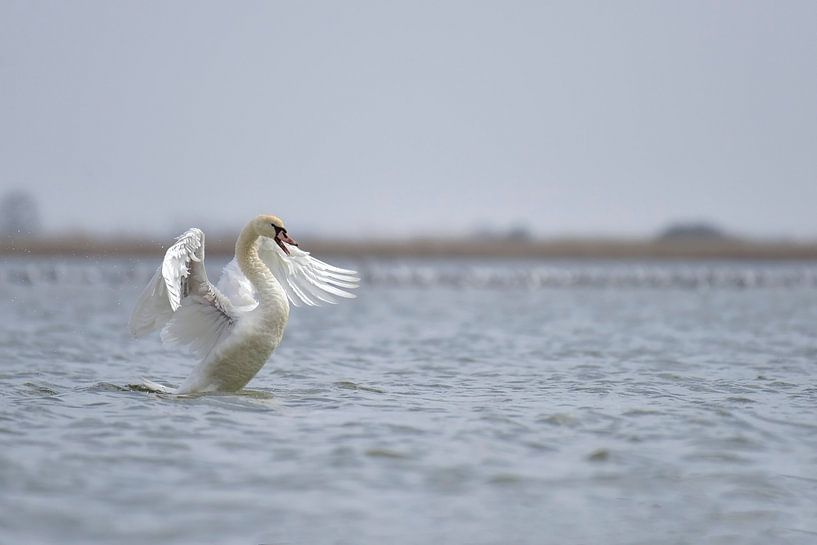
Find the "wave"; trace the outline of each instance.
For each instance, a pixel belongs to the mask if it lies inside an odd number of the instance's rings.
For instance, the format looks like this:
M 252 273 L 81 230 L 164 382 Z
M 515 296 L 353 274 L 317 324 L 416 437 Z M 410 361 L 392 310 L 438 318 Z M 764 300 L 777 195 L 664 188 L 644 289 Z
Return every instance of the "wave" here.
M 364 277 L 369 283 L 389 285 L 426 286 L 442 285 L 455 287 L 516 288 L 624 287 L 639 288 L 784 288 L 817 287 L 817 263 L 757 264 L 687 262 L 681 263 L 559 262 L 545 264 L 539 263 L 489 264 L 386 265 L 378 264 L 364 268 Z
M 364 284 L 380 286 L 531 289 L 585 287 L 668 288 L 702 289 L 707 288 L 794 288 L 817 287 L 817 262 L 757 263 L 731 262 L 605 262 L 593 261 L 553 262 L 532 261 L 420 260 L 410 261 L 369 260 L 342 264 L 359 270 Z M 74 260 L 34 258 L 10 260 L 0 264 L 0 286 L 70 286 L 144 286 L 155 269 L 156 263 L 137 259 L 116 259 Z M 222 263 L 210 262 L 211 271 L 219 270 Z

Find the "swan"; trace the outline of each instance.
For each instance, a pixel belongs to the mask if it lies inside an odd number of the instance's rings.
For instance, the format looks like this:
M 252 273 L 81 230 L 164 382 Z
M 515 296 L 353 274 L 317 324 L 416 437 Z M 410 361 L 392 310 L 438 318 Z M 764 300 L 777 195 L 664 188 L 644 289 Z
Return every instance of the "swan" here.
M 241 232 L 235 245 L 235 257 L 224 267 L 217 285 L 211 284 L 204 269 L 205 237 L 202 230 L 192 227 L 179 236 L 168 249 L 162 262 L 136 302 L 129 321 L 129 330 L 134 337 L 141 337 L 160 329 L 163 344 L 187 348 L 201 359 L 188 378 L 176 389 L 144 379 L 144 386 L 151 391 L 176 394 L 212 392 L 235 392 L 242 388 L 257 374 L 280 343 L 289 317 L 290 303 L 296 306 L 338 302 L 340 298 L 355 298 L 354 294 L 345 290 L 358 287 L 359 279 L 355 271 L 335 267 L 317 259 L 301 249 L 288 233 L 282 219 L 272 215 L 260 215 L 250 221 Z

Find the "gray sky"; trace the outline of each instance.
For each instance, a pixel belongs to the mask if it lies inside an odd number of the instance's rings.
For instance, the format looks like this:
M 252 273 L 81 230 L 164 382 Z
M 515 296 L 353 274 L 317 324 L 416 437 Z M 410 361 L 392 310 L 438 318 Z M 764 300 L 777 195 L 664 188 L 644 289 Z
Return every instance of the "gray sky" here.
M 517 2 L 509 1 L 305 2 L 0 1 L 0 191 L 26 186 L 38 197 L 46 228 L 159 232 L 190 226 L 239 227 L 258 212 L 282 215 L 292 231 L 338 235 L 399 235 L 466 232 L 475 228 L 526 225 L 539 234 L 648 234 L 677 219 L 710 219 L 744 234 L 817 238 L 817 1 Z

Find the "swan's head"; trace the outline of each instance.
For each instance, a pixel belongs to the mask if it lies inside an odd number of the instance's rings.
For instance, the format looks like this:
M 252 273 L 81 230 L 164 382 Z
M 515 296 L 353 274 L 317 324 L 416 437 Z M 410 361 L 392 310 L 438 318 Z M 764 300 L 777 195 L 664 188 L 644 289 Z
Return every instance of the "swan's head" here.
M 270 215 L 260 215 L 253 220 L 253 224 L 256 232 L 259 236 L 263 236 L 273 239 L 286 254 L 290 254 L 289 250 L 284 243 L 294 246 L 298 246 L 298 243 L 288 236 L 283 220 L 276 216 Z

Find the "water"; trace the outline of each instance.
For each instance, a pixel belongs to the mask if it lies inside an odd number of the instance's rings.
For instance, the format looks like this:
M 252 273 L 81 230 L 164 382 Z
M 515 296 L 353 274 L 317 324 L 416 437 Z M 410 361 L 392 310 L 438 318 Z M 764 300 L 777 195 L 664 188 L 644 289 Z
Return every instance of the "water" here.
M 243 394 L 177 398 L 128 389 L 142 377 L 176 385 L 184 379 L 192 358 L 163 348 L 157 338 L 132 341 L 124 330 L 131 304 L 154 263 L 131 260 L 3 260 L 0 269 L 0 543 L 429 544 L 657 544 L 809 544 L 817 542 L 817 264 L 679 263 L 675 264 L 415 262 L 349 263 L 365 273 L 359 299 L 336 307 L 295 310 L 281 348 Z

